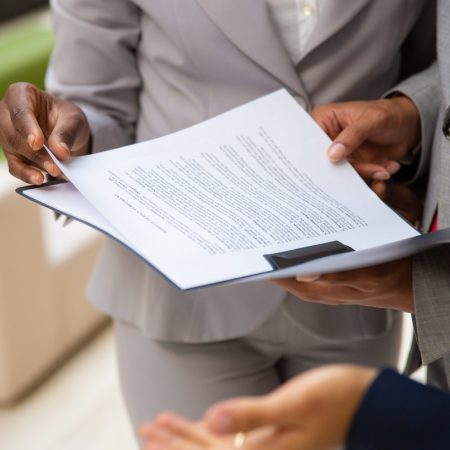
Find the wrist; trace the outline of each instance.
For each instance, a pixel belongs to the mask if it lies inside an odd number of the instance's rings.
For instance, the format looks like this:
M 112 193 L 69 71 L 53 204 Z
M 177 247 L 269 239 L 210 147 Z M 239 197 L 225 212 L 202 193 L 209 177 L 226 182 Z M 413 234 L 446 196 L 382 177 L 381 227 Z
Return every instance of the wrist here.
M 405 136 L 408 136 L 406 144 L 408 151 L 404 158 L 408 158 L 410 153 L 417 150 L 420 146 L 421 140 L 421 123 L 419 110 L 413 100 L 408 96 L 401 94 L 396 94 L 388 99 L 398 110 L 400 119 L 399 127 L 405 131 Z

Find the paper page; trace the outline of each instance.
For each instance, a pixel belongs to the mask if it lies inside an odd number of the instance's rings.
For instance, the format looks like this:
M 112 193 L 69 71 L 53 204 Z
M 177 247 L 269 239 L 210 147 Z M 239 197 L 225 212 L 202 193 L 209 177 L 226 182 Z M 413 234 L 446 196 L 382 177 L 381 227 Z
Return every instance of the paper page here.
M 42 205 L 47 206 L 60 213 L 65 214 L 104 232 L 119 241 L 132 248 L 132 244 L 103 217 L 81 194 L 71 183 L 60 183 L 42 187 L 27 189 L 22 194 Z
M 223 284 L 230 284 L 269 279 L 291 277 L 297 275 L 308 275 L 322 273 L 327 273 L 355 269 L 397 260 L 450 242 L 450 228 L 416 236 L 391 243 L 355 252 L 336 255 L 313 260 L 290 268 L 223 282 Z M 140 256 L 138 252 L 125 239 L 120 233 L 108 224 L 71 183 L 66 183 L 34 188 L 22 188 L 18 190 L 20 194 L 36 202 L 68 215 L 105 233 L 123 244 Z
M 279 91 L 200 124 L 167 137 L 117 150 L 75 159 L 61 166 L 65 174 L 82 194 L 100 213 L 141 255 L 183 290 L 273 270 L 263 255 L 337 240 L 357 250 L 376 246 L 418 235 L 416 231 L 382 203 L 346 162 L 337 165 L 329 162 L 326 155 L 330 140 L 317 125 L 285 91 Z

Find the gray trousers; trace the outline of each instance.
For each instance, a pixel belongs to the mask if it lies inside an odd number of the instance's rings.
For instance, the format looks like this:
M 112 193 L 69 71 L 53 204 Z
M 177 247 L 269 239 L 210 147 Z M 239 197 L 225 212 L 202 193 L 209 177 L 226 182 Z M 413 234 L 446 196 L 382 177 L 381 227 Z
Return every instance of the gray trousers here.
M 227 341 L 201 344 L 189 344 L 157 341 L 143 336 L 135 326 L 119 321 L 115 321 L 119 371 L 124 399 L 134 430 L 143 422 L 151 420 L 161 412 L 172 411 L 192 419 L 199 419 L 211 405 L 222 400 L 237 396 L 260 395 L 270 392 L 289 379 L 304 371 L 322 364 L 347 362 L 375 366 L 396 366 L 401 342 L 401 318 L 397 314 L 388 328 L 376 335 L 351 338 L 325 334 L 319 335 L 301 326 L 295 315 L 301 313 L 301 302 L 292 296 L 265 323 L 248 336 Z M 340 307 L 324 307 L 338 316 Z

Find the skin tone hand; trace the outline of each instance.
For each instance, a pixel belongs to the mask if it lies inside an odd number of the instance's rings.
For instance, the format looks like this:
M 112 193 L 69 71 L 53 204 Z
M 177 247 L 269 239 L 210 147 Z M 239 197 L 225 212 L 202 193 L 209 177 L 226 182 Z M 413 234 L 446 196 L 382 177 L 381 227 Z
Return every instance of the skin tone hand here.
M 143 450 L 232 450 L 236 448 L 247 450 L 331 450 L 345 443 L 354 416 L 364 396 L 377 374 L 377 369 L 346 365 L 324 366 L 310 371 L 295 378 L 270 394 L 261 397 L 230 400 L 213 407 L 206 414 L 202 422 L 196 423 L 190 422 L 172 414 L 164 414 L 154 422 L 141 427 L 140 433 L 144 441 Z M 246 432 L 245 442 L 239 447 L 235 446 L 233 437 L 239 432 Z
M 400 166 L 392 160 L 403 159 L 411 149 L 418 144 L 420 137 L 420 117 L 414 104 L 409 98 L 400 96 L 389 99 L 365 102 L 352 102 L 319 106 L 314 110 L 313 116 L 334 141 L 327 152 L 332 161 L 339 161 L 347 157 L 362 177 L 371 184 L 372 189 L 388 204 L 413 223 L 421 217 L 422 203 L 407 186 L 389 184 L 385 182 Z M 407 312 L 414 312 L 412 287 L 411 258 L 364 269 L 325 275 L 272 281 L 303 300 L 331 305 L 361 305 L 374 307 L 395 309 Z
M 74 104 L 44 92 L 29 83 L 17 83 L 10 86 L 0 104 L 0 144 L 3 148 L 8 162 L 10 173 L 24 182 L 37 185 L 41 184 L 45 181 L 44 172 L 56 177 L 61 176 L 60 171 L 43 148 L 44 143 L 48 142 L 49 147 L 57 158 L 64 161 L 73 156 L 80 156 L 89 152 L 91 136 L 90 130 L 86 117 L 80 108 Z
M 381 308 L 392 309 L 410 313 L 414 312 L 414 307 L 412 283 L 411 257 L 405 259 L 367 268 L 324 275 L 308 276 L 277 280 L 272 280 L 272 282 L 282 287 L 300 299 L 306 301 L 330 305 L 358 305 Z
M 361 176 L 368 182 L 373 180 L 384 181 L 388 180 L 390 176 L 399 170 L 400 166 L 397 161 L 404 159 L 410 150 L 418 145 L 421 135 L 419 113 L 414 103 L 407 96 L 398 96 L 387 99 L 371 101 L 349 102 L 321 105 L 313 109 L 312 116 L 330 137 L 333 141 L 328 150 L 328 155 L 331 161 L 336 162 L 346 158 L 350 161 Z

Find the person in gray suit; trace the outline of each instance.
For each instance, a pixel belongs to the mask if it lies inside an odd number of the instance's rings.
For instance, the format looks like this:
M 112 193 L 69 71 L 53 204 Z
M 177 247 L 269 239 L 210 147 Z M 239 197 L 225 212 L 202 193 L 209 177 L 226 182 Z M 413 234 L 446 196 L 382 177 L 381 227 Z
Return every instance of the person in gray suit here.
M 297 1 L 246 0 L 238 4 L 229 0 L 148 0 L 51 0 L 57 41 L 47 77 L 48 94 L 24 83 L 11 86 L 0 106 L 0 143 L 4 146 L 11 173 L 25 181 L 37 184 L 43 183 L 42 170 L 58 177 L 58 170 L 41 148 L 46 139 L 59 159 L 103 150 L 164 135 L 193 124 L 285 86 L 308 111 L 321 103 L 376 99 L 386 94 L 405 78 L 426 68 L 434 58 L 435 22 L 435 1 L 418 0 L 407 5 L 403 0 L 362 0 L 344 3 L 334 0 L 310 0 L 301 7 Z M 168 408 L 190 417 L 199 417 L 210 404 L 232 396 L 266 393 L 300 372 L 323 363 L 344 361 L 375 365 L 396 365 L 400 340 L 400 319 L 397 312 L 354 306 L 337 309 L 301 302 L 272 283 L 257 283 L 185 293 L 177 291 L 125 249 L 111 241 L 106 244 L 98 262 L 87 294 L 92 302 L 114 318 L 121 378 L 126 402 L 134 425 Z M 370 176 L 384 180 L 396 169 L 387 163 Z M 419 92 L 409 95 L 420 112 L 427 108 Z M 425 129 L 422 139 L 425 146 L 432 139 Z
M 279 283 L 301 299 L 332 304 L 355 304 L 397 309 L 412 313 L 415 332 L 415 339 L 406 371 L 411 372 L 423 364 L 427 365 L 428 382 L 446 390 L 450 390 L 450 246 L 446 245 L 400 261 L 364 270 L 284 281 Z M 378 157 L 393 159 L 407 158 L 410 165 L 413 161 L 415 169 L 409 181 L 414 181 L 425 172 L 429 172 L 420 227 L 422 233 L 450 227 L 450 53 L 450 3 L 441 0 L 438 4 L 438 63 L 434 63 L 426 70 L 406 80 L 396 88 L 398 94 L 420 91 L 425 107 L 421 114 L 422 136 L 424 129 L 435 130 L 432 149 L 427 145 L 423 146 L 420 152 L 413 151 L 409 156 L 406 151 L 395 154 L 396 150 L 388 145 L 378 150 Z M 380 115 L 379 104 L 375 102 L 322 105 L 315 116 L 325 129 L 333 122 L 339 122 L 330 151 L 331 158 L 337 161 L 345 157 L 350 157 L 359 151 L 373 151 L 374 139 L 379 139 L 380 133 L 392 132 L 396 142 L 404 140 L 417 133 L 417 121 L 411 116 L 404 115 L 405 126 L 399 127 L 392 123 L 389 113 Z M 390 190 L 406 191 L 405 186 L 390 186 L 381 181 L 375 181 L 374 189 L 383 197 L 391 197 Z M 421 209 L 422 205 L 416 204 L 408 193 L 393 201 L 404 210 Z M 347 295 L 351 287 L 353 294 Z
M 201 422 L 194 423 L 172 414 L 163 414 L 156 420 L 141 427 L 145 450 L 175 450 L 230 449 L 234 448 L 330 450 L 345 443 L 347 449 L 450 449 L 450 394 L 414 382 L 387 369 L 376 375 L 375 369 L 358 366 L 328 366 L 303 374 L 267 396 L 230 400 L 214 406 L 206 412 Z M 395 103 L 393 98 L 380 101 L 352 102 L 323 105 L 313 112 L 314 117 L 334 140 L 329 150 L 330 159 L 356 158 L 355 166 L 367 177 L 367 171 L 380 170 L 384 160 L 398 159 L 409 166 L 409 181 L 413 181 L 430 165 L 424 213 L 421 226 L 423 232 L 449 226 L 450 218 L 450 46 L 450 1 L 438 1 L 438 61 L 425 71 L 406 80 L 397 87 L 396 95 L 422 92 L 426 113 L 420 117 L 417 109 Z M 450 251 L 449 245 L 403 260 L 373 268 L 321 276 L 285 280 L 280 283 L 300 298 L 332 304 L 361 304 L 384 308 L 393 308 L 414 313 L 416 334 L 422 362 L 431 362 L 428 371 L 430 382 L 448 390 L 450 378 Z M 397 204 L 403 212 L 416 214 L 417 200 L 403 185 L 390 186 L 380 180 L 372 182 L 374 190 Z M 420 133 L 420 129 L 435 130 L 433 150 L 423 146 L 420 152 L 405 143 Z

